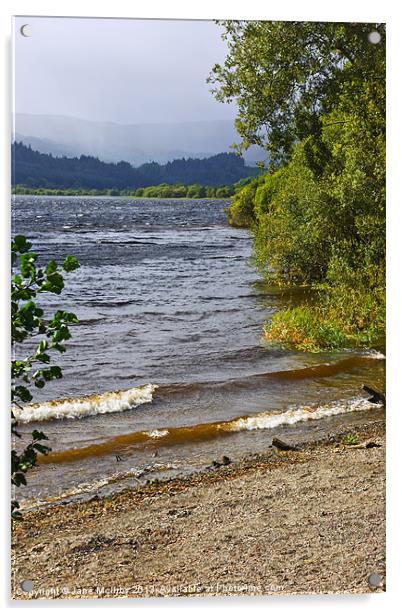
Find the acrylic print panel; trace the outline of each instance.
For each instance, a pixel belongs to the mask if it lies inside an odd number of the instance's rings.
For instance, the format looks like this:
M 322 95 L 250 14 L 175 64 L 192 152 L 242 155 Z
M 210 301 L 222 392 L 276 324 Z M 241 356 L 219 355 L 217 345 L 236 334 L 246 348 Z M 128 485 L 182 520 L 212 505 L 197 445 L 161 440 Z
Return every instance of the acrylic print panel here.
M 383 592 L 385 585 L 385 479 L 384 198 L 385 24 L 376 23 L 234 22 L 16 17 L 14 23 L 14 114 L 12 194 L 13 476 L 13 596 L 20 599 L 51 598 Z

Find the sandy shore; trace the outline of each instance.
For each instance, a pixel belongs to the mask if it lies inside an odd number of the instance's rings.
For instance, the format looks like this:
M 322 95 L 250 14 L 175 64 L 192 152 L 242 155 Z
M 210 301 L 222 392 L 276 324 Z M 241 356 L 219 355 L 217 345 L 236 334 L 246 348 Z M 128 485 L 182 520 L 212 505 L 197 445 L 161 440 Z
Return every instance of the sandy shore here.
M 83 597 L 282 594 L 297 593 L 351 593 L 382 592 L 385 587 L 385 449 L 384 422 L 377 422 L 331 435 L 319 443 L 300 444 L 300 451 L 281 451 L 272 447 L 263 455 L 251 456 L 191 477 L 152 483 L 105 498 L 28 512 L 13 531 L 13 596 L 17 599 Z M 359 446 L 345 445 L 345 433 L 359 433 Z M 382 577 L 380 588 L 372 589 L 367 577 L 374 572 Z M 33 581 L 33 592 L 23 592 L 20 585 L 23 580 Z M 379 445 L 366 447 L 367 442 Z

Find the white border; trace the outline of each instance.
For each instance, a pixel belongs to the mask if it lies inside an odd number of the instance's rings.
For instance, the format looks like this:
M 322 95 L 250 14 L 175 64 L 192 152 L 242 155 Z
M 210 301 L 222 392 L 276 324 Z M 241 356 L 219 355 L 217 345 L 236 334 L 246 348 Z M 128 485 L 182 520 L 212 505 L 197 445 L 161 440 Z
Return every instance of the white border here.
M 2 53 L 1 71 L 2 75 L 1 101 L 2 143 L 3 163 L 0 167 L 3 191 L 1 226 L 0 259 L 2 289 L 1 304 L 3 350 L 1 371 L 3 460 L 2 538 L 6 548 L 2 550 L 1 573 L 3 607 L 16 610 L 29 609 L 33 610 L 73 608 L 77 611 L 120 608 L 152 611 L 162 609 L 168 614 L 190 609 L 195 612 L 207 609 L 212 611 L 252 609 L 259 614 L 271 609 L 280 610 L 281 616 L 293 609 L 299 614 L 337 613 L 341 609 L 345 614 L 362 610 L 366 614 L 378 614 L 378 610 L 392 611 L 393 601 L 399 597 L 402 512 L 399 476 L 402 407 L 398 403 L 398 385 L 402 375 L 401 349 L 402 281 L 400 270 L 402 264 L 401 245 L 400 192 L 402 134 L 400 116 L 401 101 L 402 17 L 398 2 L 390 0 L 338 0 L 334 2 L 319 0 L 270 0 L 253 0 L 238 2 L 234 0 L 205 0 L 201 3 L 155 0 L 151 4 L 121 0 L 109 2 L 30 0 L 4 0 L 0 5 L 0 22 Z M 143 600 L 63 601 L 9 602 L 8 521 L 8 481 L 7 464 L 3 462 L 8 459 L 8 360 L 8 301 L 7 292 L 9 264 L 8 258 L 10 159 L 9 153 L 11 72 L 10 67 L 11 15 L 74 16 L 211 19 L 218 18 L 387 22 L 387 63 L 388 157 L 387 174 L 388 214 L 387 218 L 388 238 L 388 287 L 387 386 L 388 408 L 387 426 L 388 438 L 387 475 L 388 492 L 387 497 L 387 593 L 366 596 L 327 596 L 307 597 L 303 596 L 224 599 L 157 599 Z

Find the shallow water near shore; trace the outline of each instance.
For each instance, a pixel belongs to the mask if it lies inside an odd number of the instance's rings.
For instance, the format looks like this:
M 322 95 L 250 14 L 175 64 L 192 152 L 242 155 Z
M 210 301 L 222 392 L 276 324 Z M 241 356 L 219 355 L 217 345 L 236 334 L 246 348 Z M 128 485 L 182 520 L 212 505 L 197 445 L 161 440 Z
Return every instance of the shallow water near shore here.
M 275 433 L 294 439 L 319 436 L 342 424 L 378 419 L 384 411 L 367 402 L 360 389 L 363 382 L 383 391 L 385 363 L 380 349 L 313 354 L 287 351 L 271 347 L 261 341 L 262 323 L 278 309 L 298 301 L 307 292 L 302 289 L 283 290 L 265 285 L 250 263 L 252 244 L 248 231 L 229 227 L 224 213 L 225 201 L 132 200 L 125 198 L 82 198 L 17 196 L 13 204 L 13 232 L 27 235 L 43 262 L 72 254 L 78 257 L 82 268 L 67 276 L 63 295 L 40 298 L 49 312 L 61 307 L 76 312 L 80 322 L 73 329 L 67 352 L 56 360 L 63 368 L 64 378 L 35 393 L 35 402 L 19 414 L 23 434 L 39 427 L 48 435 L 53 452 L 30 473 L 28 485 L 18 496 L 25 504 L 75 498 L 113 491 L 154 477 L 196 471 L 223 454 L 236 457 L 268 447 Z

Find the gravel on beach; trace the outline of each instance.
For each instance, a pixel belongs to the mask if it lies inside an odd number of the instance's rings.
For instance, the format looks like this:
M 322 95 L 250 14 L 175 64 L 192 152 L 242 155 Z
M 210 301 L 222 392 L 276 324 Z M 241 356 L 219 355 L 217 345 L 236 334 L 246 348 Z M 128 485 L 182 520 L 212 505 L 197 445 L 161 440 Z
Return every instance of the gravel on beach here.
M 383 420 L 328 435 L 316 443 L 300 443 L 296 450 L 271 447 L 264 453 L 213 465 L 206 471 L 185 477 L 153 482 L 106 497 L 37 509 L 24 514 L 23 520 L 14 525 L 12 540 L 12 596 L 17 599 L 232 595 L 383 592 L 385 588 L 385 426 Z M 348 439 L 347 434 L 358 435 Z

